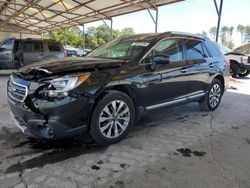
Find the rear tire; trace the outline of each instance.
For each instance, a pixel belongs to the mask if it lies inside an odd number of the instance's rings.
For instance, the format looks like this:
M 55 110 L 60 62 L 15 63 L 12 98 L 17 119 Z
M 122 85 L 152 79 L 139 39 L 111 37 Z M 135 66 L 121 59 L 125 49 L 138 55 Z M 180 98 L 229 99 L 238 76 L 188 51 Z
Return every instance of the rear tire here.
M 221 101 L 221 98 L 223 93 L 223 89 L 221 81 L 217 79 L 214 79 L 211 84 L 207 93 L 205 96 L 204 100 L 199 103 L 202 111 L 214 111 L 219 105 Z
M 236 78 L 240 71 L 240 68 L 237 63 L 233 62 L 231 63 L 230 64 L 230 73 L 233 78 Z
M 245 69 L 243 69 L 243 71 L 242 69 L 238 75 L 240 77 L 245 77 L 249 75 L 250 73 L 250 71 Z
M 90 133 L 97 144 L 104 146 L 116 143 L 122 140 L 128 133 L 131 126 L 133 125 L 135 117 L 135 110 L 133 102 L 129 96 L 124 93 L 117 91 L 112 90 L 107 93 L 102 99 L 98 101 L 92 115 L 91 122 Z

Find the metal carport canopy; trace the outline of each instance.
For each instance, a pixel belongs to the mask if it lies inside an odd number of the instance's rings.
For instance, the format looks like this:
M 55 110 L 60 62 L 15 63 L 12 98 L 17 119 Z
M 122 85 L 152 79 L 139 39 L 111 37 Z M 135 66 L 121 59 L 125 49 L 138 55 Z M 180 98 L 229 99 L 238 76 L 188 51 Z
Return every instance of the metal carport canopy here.
M 157 7 L 173 3 L 176 3 L 185 0 L 0 0 L 0 31 L 40 34 L 43 33 L 77 25 L 83 25 L 86 23 L 107 19 L 112 20 L 113 17 L 147 9 L 152 9 L 157 10 Z

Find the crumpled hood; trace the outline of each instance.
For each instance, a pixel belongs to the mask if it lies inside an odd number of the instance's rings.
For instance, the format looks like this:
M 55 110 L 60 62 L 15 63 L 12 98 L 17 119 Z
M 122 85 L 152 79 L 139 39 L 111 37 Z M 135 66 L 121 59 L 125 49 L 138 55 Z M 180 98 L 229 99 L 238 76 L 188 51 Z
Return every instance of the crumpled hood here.
M 52 75 L 68 73 L 74 72 L 85 71 L 93 71 L 94 69 L 98 69 L 113 68 L 122 66 L 123 63 L 125 63 L 125 60 L 108 59 L 98 58 L 84 58 L 80 57 L 82 58 L 68 58 L 61 60 L 54 60 L 36 63 L 22 67 L 19 71 L 23 74 L 36 75 Z

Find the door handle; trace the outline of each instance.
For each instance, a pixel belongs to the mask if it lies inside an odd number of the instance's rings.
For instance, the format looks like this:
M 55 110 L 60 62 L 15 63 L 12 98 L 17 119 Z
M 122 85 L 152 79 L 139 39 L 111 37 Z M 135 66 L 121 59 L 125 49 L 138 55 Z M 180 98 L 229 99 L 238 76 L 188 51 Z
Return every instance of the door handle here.
M 214 67 L 214 64 L 213 63 L 209 63 L 209 67 L 212 68 Z
M 184 67 L 179 71 L 182 73 L 186 73 L 188 70 L 188 68 Z

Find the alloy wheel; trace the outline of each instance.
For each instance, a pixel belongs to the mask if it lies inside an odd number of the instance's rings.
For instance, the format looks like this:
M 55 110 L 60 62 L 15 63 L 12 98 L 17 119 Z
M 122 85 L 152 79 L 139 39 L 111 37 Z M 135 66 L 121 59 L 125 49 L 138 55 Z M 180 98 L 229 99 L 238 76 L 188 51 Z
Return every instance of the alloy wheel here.
M 109 104 L 104 107 L 100 115 L 99 120 L 99 127 L 101 134 L 107 138 L 116 138 L 120 136 L 127 128 L 129 124 L 130 118 L 130 111 L 128 105 L 124 102 L 120 100 L 116 100 L 109 103 Z
M 209 103 L 212 108 L 214 108 L 219 104 L 221 96 L 221 89 L 219 84 L 214 84 L 211 89 L 209 93 Z

